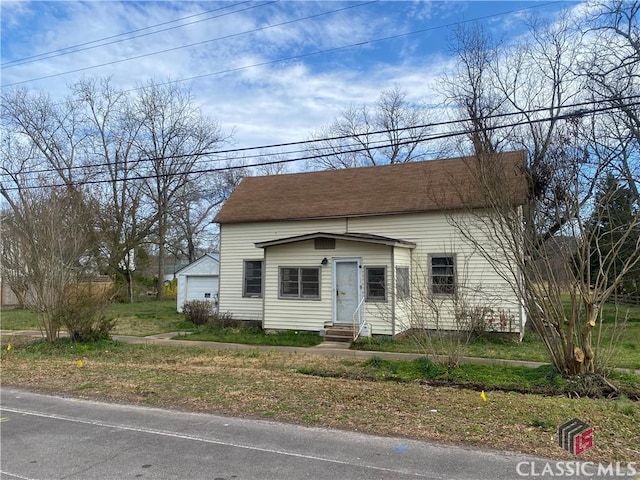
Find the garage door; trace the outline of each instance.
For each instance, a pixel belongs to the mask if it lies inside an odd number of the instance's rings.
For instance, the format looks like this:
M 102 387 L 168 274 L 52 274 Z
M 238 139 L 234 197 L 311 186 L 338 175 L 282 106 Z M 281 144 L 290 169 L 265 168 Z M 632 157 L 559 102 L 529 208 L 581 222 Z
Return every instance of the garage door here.
M 218 291 L 218 284 L 219 280 L 217 276 L 187 276 L 186 301 L 195 300 L 208 300 L 215 301 Z

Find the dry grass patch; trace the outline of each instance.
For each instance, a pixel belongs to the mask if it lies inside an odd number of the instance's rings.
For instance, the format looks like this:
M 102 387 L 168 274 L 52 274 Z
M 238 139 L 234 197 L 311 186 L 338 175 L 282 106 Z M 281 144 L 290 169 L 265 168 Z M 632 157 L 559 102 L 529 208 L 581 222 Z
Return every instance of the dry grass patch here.
M 637 403 L 623 407 L 616 400 L 573 399 L 502 392 L 487 392 L 488 400 L 484 402 L 477 391 L 448 387 L 435 387 L 416 381 L 406 383 L 312 376 L 298 373 L 306 369 L 364 370 L 364 362 L 331 357 L 251 351 L 222 351 L 165 347 L 150 345 L 106 345 L 92 350 L 65 348 L 55 351 L 27 346 L 2 351 L 2 381 L 4 386 L 14 386 L 44 392 L 204 412 L 211 412 L 354 430 L 384 435 L 397 435 L 412 438 L 509 450 L 561 459 L 573 458 L 556 446 L 556 426 L 570 418 L 578 417 L 592 425 L 595 431 L 595 447 L 581 456 L 580 460 L 605 461 L 638 461 L 640 457 L 640 432 L 637 427 L 640 412 Z

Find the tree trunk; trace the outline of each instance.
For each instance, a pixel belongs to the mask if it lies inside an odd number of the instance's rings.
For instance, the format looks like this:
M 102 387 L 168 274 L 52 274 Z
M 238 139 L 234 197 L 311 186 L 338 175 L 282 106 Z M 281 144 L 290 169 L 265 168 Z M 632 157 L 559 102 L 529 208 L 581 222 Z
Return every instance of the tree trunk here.
M 41 326 L 44 334 L 47 341 L 53 343 L 58 339 L 59 335 L 59 326 L 55 325 L 55 322 L 50 312 L 43 312 L 41 315 Z
M 580 374 L 593 373 L 595 370 L 595 354 L 592 347 L 592 331 L 595 326 L 599 310 L 598 306 L 591 303 L 586 303 L 585 320 L 582 330 L 577 333 L 580 335 L 579 342 L 580 346 L 574 347 L 573 360 L 573 365 L 570 371 L 575 374 Z
M 166 221 L 165 216 L 163 213 L 160 217 L 158 231 L 158 269 L 157 290 L 157 294 L 156 296 L 157 300 L 163 300 L 164 296 L 164 289 L 165 249 L 166 227 Z
M 134 303 L 133 279 L 131 270 L 127 267 L 125 277 L 126 277 L 127 285 L 127 294 L 129 302 L 130 303 Z

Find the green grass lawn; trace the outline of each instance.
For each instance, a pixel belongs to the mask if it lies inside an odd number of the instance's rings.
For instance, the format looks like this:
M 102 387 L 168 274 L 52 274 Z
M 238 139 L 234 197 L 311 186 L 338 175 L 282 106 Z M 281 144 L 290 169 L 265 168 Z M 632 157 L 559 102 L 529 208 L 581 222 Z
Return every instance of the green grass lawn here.
M 583 395 L 545 395 L 522 393 L 556 386 L 559 392 L 582 392 L 593 385 L 588 383 L 573 385 L 560 378 L 547 366 L 538 369 L 469 365 L 453 369 L 433 364 L 424 358 L 408 362 L 383 360 L 379 357 L 365 359 L 254 350 L 234 350 L 173 347 L 149 344 L 135 345 L 109 341 L 82 344 L 63 339 L 53 345 L 43 342 L 16 343 L 0 352 L 3 387 L 13 386 L 45 393 L 177 409 L 274 420 L 442 442 L 495 448 L 575 461 L 575 457 L 557 446 L 556 427 L 570 418 L 578 417 L 592 426 L 598 435 L 594 447 L 580 456 L 583 461 L 636 461 L 640 450 L 640 437 L 637 430 L 638 404 L 630 394 L 613 398 L 589 398 Z M 627 381 L 638 389 L 638 377 L 629 375 L 627 379 L 612 377 L 612 382 L 620 386 Z
M 498 337 L 485 336 L 477 338 L 466 345 L 462 345 L 460 352 L 462 356 L 489 358 L 498 358 L 544 362 L 548 362 L 549 358 L 544 345 L 536 333 L 527 332 L 521 343 Z M 609 344 L 612 334 L 612 325 L 604 324 L 601 345 L 604 355 L 610 357 L 612 366 L 617 367 L 640 369 L 640 323 L 629 323 L 620 334 L 620 338 L 614 346 Z M 414 353 L 428 353 L 445 355 L 450 351 L 449 340 L 433 338 L 426 349 L 424 341 L 418 341 L 412 337 L 393 339 L 385 338 L 361 339 L 354 343 L 353 348 L 360 350 Z
M 193 329 L 194 325 L 190 322 L 185 321 L 184 315 L 176 311 L 176 304 L 175 300 L 167 300 L 163 301 L 152 301 L 136 303 L 115 303 L 111 305 L 107 311 L 107 315 L 116 319 L 116 325 L 112 333 L 121 335 L 144 336 L 176 331 L 188 331 Z
M 184 315 L 177 313 L 174 299 L 159 302 L 151 301 L 130 304 L 126 303 L 114 303 L 108 307 L 106 315 L 117 320 L 112 334 L 144 336 L 176 331 L 192 331 L 196 328 L 191 323 L 184 320 Z M 612 366 L 640 369 L 640 306 L 618 307 L 608 303 L 604 308 L 604 318 L 601 343 L 605 350 L 605 355 L 610 355 Z M 521 343 L 493 337 L 480 337 L 462 348 L 461 354 L 465 356 L 491 358 L 499 358 L 548 362 L 548 358 L 543 344 L 535 333 L 527 333 Z M 277 335 L 266 335 L 259 330 L 218 329 L 209 331 L 203 330 L 190 335 L 185 339 L 251 344 L 272 345 L 310 346 L 320 343 L 322 339 L 315 334 L 290 332 Z M 444 354 L 448 352 L 446 342 L 435 339 L 427 352 L 410 337 L 392 340 L 388 338 L 362 339 L 355 343 L 354 348 L 364 350 Z M 34 313 L 18 309 L 0 311 L 0 328 L 12 330 L 38 329 L 37 317 Z M 609 348 L 610 341 L 617 333 L 622 332 L 614 349 Z M 623 332 L 616 325 L 625 319 L 627 323 Z M 598 332 L 594 331 L 594 341 Z
M 260 328 L 238 328 L 229 327 L 225 328 L 208 328 L 186 335 L 181 335 L 174 338 L 176 339 L 198 341 L 208 341 L 228 343 L 237 343 L 255 345 L 287 346 L 308 347 L 317 345 L 323 341 L 322 337 L 314 333 L 306 332 L 290 331 L 266 334 Z
M 177 313 L 175 300 L 167 300 L 163 301 L 151 301 L 135 303 L 113 303 L 106 310 L 107 317 L 117 320 L 112 334 L 139 336 L 144 336 L 175 331 L 184 331 L 194 329 L 193 324 L 185 321 L 184 315 Z M 10 330 L 38 330 L 38 318 L 35 313 L 20 309 L 13 309 L 0 311 L 0 328 Z
M 498 390 L 549 395 L 565 395 L 578 397 L 587 396 L 595 397 L 606 396 L 614 393 L 610 386 L 599 380 L 596 375 L 583 377 L 563 377 L 555 371 L 551 365 L 544 365 L 534 369 L 520 366 L 498 365 L 462 364 L 456 367 L 433 363 L 424 356 L 413 360 L 388 360 L 375 356 L 361 363 L 355 362 L 324 364 L 317 369 L 303 368 L 298 371 L 304 374 L 325 377 L 350 378 L 361 380 L 409 382 L 416 381 L 426 381 L 433 385 L 452 385 L 479 390 Z M 640 385 L 637 375 L 613 372 L 609 378 L 619 389 L 619 393 L 635 399 L 640 398 Z
M 618 367 L 640 369 L 640 307 L 636 306 L 617 307 L 608 303 L 604 308 L 601 334 L 598 327 L 593 332 L 594 346 L 599 343 L 603 355 L 610 359 L 611 366 Z M 488 358 L 499 358 L 545 362 L 550 361 L 544 345 L 536 333 L 528 332 L 520 343 L 493 336 L 482 336 L 461 347 L 460 353 L 464 356 Z M 361 339 L 354 343 L 353 349 L 394 352 L 446 354 L 450 351 L 449 340 L 434 338 L 427 343 L 409 336 L 395 339 L 385 338 Z
M 16 309 L 2 310 L 0 312 L 0 328 L 8 330 L 38 330 L 38 320 L 36 314 L 27 310 L 14 308 Z

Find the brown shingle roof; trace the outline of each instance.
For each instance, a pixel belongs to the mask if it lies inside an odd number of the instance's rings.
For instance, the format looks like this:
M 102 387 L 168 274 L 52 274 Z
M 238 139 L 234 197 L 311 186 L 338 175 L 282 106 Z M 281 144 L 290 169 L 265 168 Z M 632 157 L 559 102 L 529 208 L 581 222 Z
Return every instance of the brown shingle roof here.
M 435 160 L 381 166 L 244 178 L 213 220 L 221 224 L 250 222 L 377 215 L 399 213 L 409 213 L 482 207 L 487 205 L 485 192 L 478 180 L 478 165 L 488 165 L 493 173 L 492 184 L 499 185 L 500 192 L 516 204 L 524 204 L 527 190 L 524 170 L 527 152 L 519 151 L 498 154 L 483 158 L 480 163 L 476 157 Z

